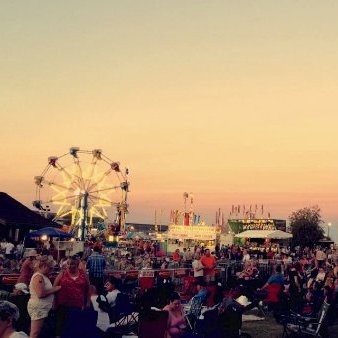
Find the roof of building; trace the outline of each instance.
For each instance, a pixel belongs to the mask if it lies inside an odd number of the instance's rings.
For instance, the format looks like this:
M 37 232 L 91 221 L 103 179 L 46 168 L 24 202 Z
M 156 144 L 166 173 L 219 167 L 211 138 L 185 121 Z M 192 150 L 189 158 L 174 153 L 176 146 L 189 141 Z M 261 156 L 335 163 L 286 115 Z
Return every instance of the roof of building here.
M 13 198 L 6 193 L 0 191 L 0 224 L 7 226 L 15 226 L 18 228 L 25 227 L 30 229 L 34 229 L 49 226 L 58 226 L 58 224 L 49 219 L 44 218 L 18 201 Z

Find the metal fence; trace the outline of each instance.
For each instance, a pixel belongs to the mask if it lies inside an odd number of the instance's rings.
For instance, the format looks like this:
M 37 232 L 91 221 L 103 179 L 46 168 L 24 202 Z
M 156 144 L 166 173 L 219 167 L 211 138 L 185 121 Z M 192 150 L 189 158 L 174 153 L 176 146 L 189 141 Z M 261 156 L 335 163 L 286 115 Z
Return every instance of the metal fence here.
M 121 284 L 138 285 L 140 278 L 148 277 L 153 279 L 153 286 L 161 285 L 166 282 L 174 284 L 176 288 L 180 288 L 184 283 L 185 278 L 193 276 L 193 268 L 181 267 L 183 268 L 169 269 L 148 269 L 124 271 L 116 270 L 110 270 L 106 271 L 106 278 L 113 276 L 118 279 L 119 279 Z M 219 263 L 215 270 L 216 281 L 222 283 L 223 286 L 227 286 L 231 278 L 235 277 L 237 272 L 243 271 L 243 261 L 229 260 L 224 262 Z M 266 279 L 273 273 L 275 265 L 283 263 L 279 260 L 256 260 L 258 271 L 261 279 Z

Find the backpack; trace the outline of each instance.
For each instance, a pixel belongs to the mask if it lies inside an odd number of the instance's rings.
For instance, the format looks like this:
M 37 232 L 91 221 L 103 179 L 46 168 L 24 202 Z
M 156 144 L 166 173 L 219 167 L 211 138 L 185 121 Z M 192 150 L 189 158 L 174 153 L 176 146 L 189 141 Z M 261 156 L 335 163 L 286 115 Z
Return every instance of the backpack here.
M 99 295 L 96 300 L 98 304 L 99 309 L 103 311 L 104 312 L 109 312 L 110 310 L 110 305 L 106 297 L 107 296 L 101 295 Z

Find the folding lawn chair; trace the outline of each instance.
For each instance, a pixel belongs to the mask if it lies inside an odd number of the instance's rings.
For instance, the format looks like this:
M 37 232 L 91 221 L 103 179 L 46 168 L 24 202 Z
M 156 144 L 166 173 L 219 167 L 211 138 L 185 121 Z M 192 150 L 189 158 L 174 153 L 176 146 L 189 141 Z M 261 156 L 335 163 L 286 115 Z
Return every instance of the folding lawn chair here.
M 201 313 L 202 305 L 202 299 L 199 297 L 193 296 L 195 297 L 192 297 L 188 304 L 184 306 L 184 315 L 191 330 L 193 330 L 196 322 L 199 317 Z

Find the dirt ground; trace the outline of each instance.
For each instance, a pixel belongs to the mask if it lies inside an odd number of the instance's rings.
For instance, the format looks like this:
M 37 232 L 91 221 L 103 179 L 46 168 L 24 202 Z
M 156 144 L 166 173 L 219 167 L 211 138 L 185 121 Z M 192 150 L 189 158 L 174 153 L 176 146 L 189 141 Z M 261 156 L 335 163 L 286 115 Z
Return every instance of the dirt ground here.
M 249 334 L 253 338 L 281 338 L 283 331 L 283 326 L 277 323 L 273 317 L 268 317 L 263 320 L 257 321 L 243 321 L 242 328 L 242 332 Z M 338 338 L 338 318 L 328 329 L 328 335 L 325 335 L 325 338 Z

